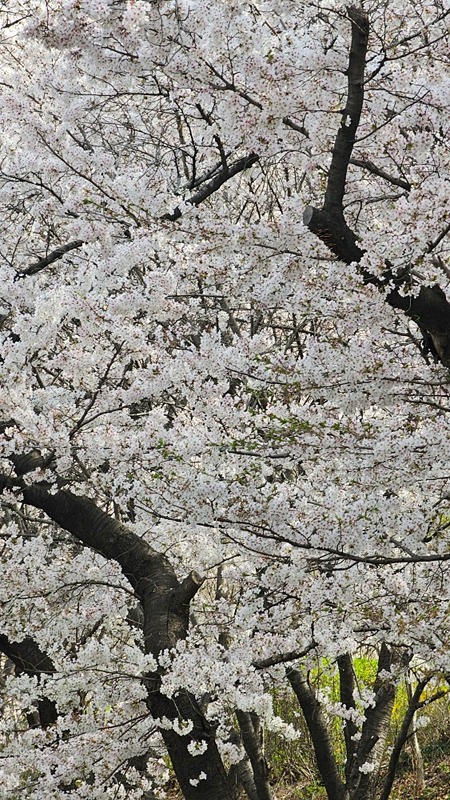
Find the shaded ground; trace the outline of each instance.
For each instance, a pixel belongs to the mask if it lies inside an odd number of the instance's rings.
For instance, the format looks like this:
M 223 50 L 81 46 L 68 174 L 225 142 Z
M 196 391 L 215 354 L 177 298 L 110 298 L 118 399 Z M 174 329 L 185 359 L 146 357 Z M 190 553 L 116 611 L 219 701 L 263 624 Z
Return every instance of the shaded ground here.
M 415 777 L 413 773 L 407 772 L 400 776 L 394 787 L 390 800 L 450 800 L 450 754 L 447 754 L 438 760 L 430 761 L 425 761 L 425 788 L 422 794 L 417 793 Z
M 422 794 L 417 793 L 415 773 L 406 768 L 400 773 L 394 785 L 390 800 L 450 800 L 450 744 L 446 743 L 445 748 L 431 748 L 429 752 L 424 752 L 425 782 L 425 788 Z M 326 794 L 323 787 L 311 785 L 307 786 L 274 786 L 274 800 L 327 800 Z
M 425 772 L 425 788 L 422 794 L 417 793 L 415 773 L 406 767 L 400 773 L 394 785 L 390 800 L 450 800 L 450 742 L 446 742 L 443 747 L 434 747 L 424 752 Z M 325 790 L 318 784 L 311 784 L 283 785 L 279 784 L 273 787 L 274 800 L 327 800 Z M 175 791 L 169 794 L 170 800 L 182 800 L 181 795 Z

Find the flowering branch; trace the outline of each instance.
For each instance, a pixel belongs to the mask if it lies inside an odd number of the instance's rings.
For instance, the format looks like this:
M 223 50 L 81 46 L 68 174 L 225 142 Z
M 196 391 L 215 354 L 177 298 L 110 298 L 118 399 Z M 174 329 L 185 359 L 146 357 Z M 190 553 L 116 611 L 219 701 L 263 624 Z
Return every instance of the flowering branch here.
M 335 139 L 322 209 L 306 206 L 303 217 L 304 224 L 341 260 L 348 264 L 361 262 L 365 252 L 357 243 L 356 233 L 348 226 L 344 216 L 343 203 L 348 167 L 351 162 L 363 167 L 399 185 L 403 185 L 385 175 L 369 161 L 363 162 L 351 158 L 364 101 L 364 74 L 369 32 L 369 22 L 365 12 L 355 7 L 349 7 L 347 11 L 351 24 L 352 34 L 349 59 L 347 101 L 341 115 L 341 124 Z M 426 340 L 426 345 L 436 359 L 450 368 L 450 305 L 440 286 L 422 286 L 417 295 L 402 295 L 399 290 L 400 285 L 408 285 L 409 277 L 408 271 L 396 277 L 389 263 L 385 276 L 378 277 L 362 269 L 365 283 L 372 283 L 382 290 L 390 287 L 385 300 L 391 307 L 401 310 L 420 327 Z M 430 252 L 449 231 L 448 225 L 439 237 L 430 246 Z
M 216 177 L 190 198 L 187 202 L 188 205 L 197 206 L 213 194 L 226 182 L 239 173 L 251 167 L 259 160 L 259 155 L 252 153 L 247 156 L 243 157 L 232 164 L 223 168 Z M 178 207 L 171 213 L 165 214 L 162 218 L 163 220 L 174 221 L 178 220 L 182 215 L 182 210 Z
M 66 253 L 83 246 L 84 242 L 81 240 L 75 240 L 64 245 L 57 247 L 46 256 L 33 263 L 27 268 L 19 272 L 18 278 L 36 274 L 44 269 L 49 265 L 62 258 Z

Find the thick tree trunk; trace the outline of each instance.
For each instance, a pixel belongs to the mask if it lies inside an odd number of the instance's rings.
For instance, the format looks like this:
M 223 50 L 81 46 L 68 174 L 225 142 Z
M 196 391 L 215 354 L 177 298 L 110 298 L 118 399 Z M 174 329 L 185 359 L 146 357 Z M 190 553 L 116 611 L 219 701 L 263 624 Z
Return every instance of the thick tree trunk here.
M 49 657 L 44 653 L 40 649 L 30 637 L 26 637 L 20 642 L 12 642 L 4 635 L 0 633 L 0 650 L 13 662 L 16 674 L 24 674 L 37 677 L 39 681 L 41 674 L 51 674 L 55 671 L 53 663 Z M 46 728 L 56 721 L 58 715 L 56 704 L 50 699 L 44 697 L 37 702 L 37 715 L 28 715 L 28 720 L 30 727 L 39 727 Z
M 142 604 L 144 619 L 143 627 L 146 652 L 157 658 L 160 651 L 173 648 L 180 639 L 186 637 L 189 621 L 189 604 L 202 582 L 199 575 L 193 571 L 180 584 L 168 559 L 96 506 L 94 502 L 85 497 L 79 497 L 66 490 L 50 495 L 43 487 L 22 485 L 24 502 L 43 510 L 47 515 L 84 544 L 100 552 L 105 558 L 116 560 L 133 587 Z M 186 800 L 236 800 L 236 790 L 229 779 L 219 754 L 213 730 L 192 695 L 182 690 L 175 698 L 169 698 L 160 691 L 162 669 L 146 677 L 149 710 L 155 718 L 186 725 L 189 733 L 181 735 L 172 728 L 168 730 L 163 725 L 161 732 L 182 791 Z M 207 747 L 203 754 L 192 756 L 187 747 L 195 741 L 206 743 Z
M 347 100 L 341 115 L 341 123 L 335 138 L 322 209 L 307 205 L 303 217 L 304 223 L 339 259 L 348 264 L 361 262 L 365 251 L 357 244 L 357 236 L 347 223 L 344 213 L 344 195 L 349 164 L 362 162 L 351 158 L 363 107 L 364 95 L 365 66 L 369 32 L 369 18 L 362 9 L 351 6 L 346 9 L 351 23 L 352 34 L 347 75 L 348 79 Z M 387 260 L 387 268 L 383 276 L 374 275 L 361 267 L 361 274 L 365 283 L 372 283 L 385 293 L 386 302 L 392 307 L 401 310 L 420 327 L 428 350 L 445 366 L 450 367 L 450 304 L 440 286 L 421 286 L 418 292 L 401 294 L 398 287 L 408 288 L 409 275 L 408 270 L 397 276 Z
M 148 706 L 154 718 L 190 723 L 192 727 L 187 735 L 180 735 L 173 730 L 161 730 L 162 736 L 171 760 L 180 787 L 186 800 L 236 800 L 236 791 L 229 780 L 218 751 L 213 730 L 201 712 L 194 697 L 187 692 L 179 692 L 172 701 L 157 690 L 157 681 L 149 677 L 147 681 L 148 693 Z M 206 742 L 207 750 L 201 755 L 192 756 L 187 747 L 194 742 Z M 204 779 L 198 779 L 203 773 Z

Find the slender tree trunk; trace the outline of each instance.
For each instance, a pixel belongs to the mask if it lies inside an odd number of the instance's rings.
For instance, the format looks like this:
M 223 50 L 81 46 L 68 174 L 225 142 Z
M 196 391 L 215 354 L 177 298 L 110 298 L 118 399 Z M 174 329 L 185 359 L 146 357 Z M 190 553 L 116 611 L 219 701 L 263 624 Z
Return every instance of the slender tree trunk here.
M 408 706 L 390 756 L 386 777 L 381 792 L 379 796 L 379 800 L 388 800 L 392 789 L 398 764 L 400 754 L 407 740 L 410 727 L 416 711 L 420 703 L 420 697 L 429 679 L 424 679 L 418 683 L 414 692 L 409 698 Z
M 395 682 L 387 677 L 394 662 L 394 654 L 391 648 L 382 643 L 378 660 L 377 676 L 373 688 L 375 696 L 374 706 L 366 710 L 366 717 L 354 761 L 353 767 L 347 785 L 350 800 L 375 800 L 380 767 L 389 730 L 390 722 L 395 699 Z M 369 764 L 372 768 L 370 772 L 361 771 L 365 764 Z
M 355 709 L 354 693 L 355 689 L 355 678 L 352 658 L 348 653 L 338 657 L 339 680 L 340 692 L 340 700 L 346 709 Z M 344 736 L 346 751 L 346 761 L 345 770 L 346 782 L 350 777 L 357 749 L 357 742 L 354 737 L 357 731 L 357 725 L 350 719 L 344 721 Z
M 246 752 L 251 763 L 254 777 L 254 781 L 258 800 L 272 800 L 272 794 L 268 780 L 268 768 L 261 745 L 261 739 L 259 727 L 259 720 L 256 714 L 252 714 L 241 710 L 237 710 L 236 715 L 238 720 L 244 746 Z
M 289 668 L 287 675 L 301 708 L 310 733 L 315 753 L 318 768 L 329 800 L 346 800 L 345 785 L 341 779 L 334 755 L 329 731 L 320 704 L 305 678 L 299 670 Z
M 415 775 L 416 786 L 415 787 L 415 797 L 420 798 L 425 788 L 424 765 L 423 758 L 417 734 L 416 720 L 417 714 L 417 708 L 415 708 L 410 725 L 409 736 L 409 740 L 411 747 L 413 764 Z M 411 682 L 408 675 L 406 683 L 407 693 L 409 704 L 410 706 L 414 700 L 414 694 L 412 691 Z

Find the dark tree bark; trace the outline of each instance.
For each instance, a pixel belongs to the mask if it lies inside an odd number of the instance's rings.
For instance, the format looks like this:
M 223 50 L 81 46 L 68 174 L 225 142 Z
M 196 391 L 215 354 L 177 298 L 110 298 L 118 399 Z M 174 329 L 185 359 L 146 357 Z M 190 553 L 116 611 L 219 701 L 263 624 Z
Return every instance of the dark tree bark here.
M 268 767 L 261 745 L 261 740 L 258 716 L 254 714 L 237 709 L 236 714 L 238 721 L 244 747 L 252 766 L 257 798 L 259 800 L 272 800 L 272 794 L 268 779 L 269 774 Z
M 39 683 L 42 675 L 51 675 L 55 673 L 55 669 L 53 663 L 47 654 L 43 653 L 34 640 L 30 636 L 19 642 L 12 642 L 4 635 L 0 633 L 0 652 L 7 656 L 13 664 L 16 674 L 25 674 L 37 676 Z M 46 729 L 58 720 L 58 711 L 55 702 L 45 697 L 37 702 L 37 712 L 30 712 L 26 714 L 27 719 L 30 729 L 39 727 Z M 145 772 L 151 752 L 147 751 L 141 755 L 131 758 L 128 762 L 128 766 L 132 767 L 140 772 Z M 114 774 L 115 779 L 124 785 L 128 786 L 126 771 L 120 770 Z M 151 791 L 145 795 L 150 800 L 155 800 L 155 795 Z M 68 788 L 61 785 L 61 792 L 66 793 Z
M 395 682 L 386 678 L 384 674 L 389 673 L 394 662 L 394 653 L 386 644 L 382 644 L 378 659 L 377 674 L 373 689 L 375 696 L 374 705 L 366 710 L 365 714 L 366 718 L 362 728 L 361 736 L 347 783 L 348 796 L 349 800 L 372 800 L 378 776 L 382 754 L 384 749 L 395 699 Z M 366 773 L 360 771 L 360 767 L 368 761 L 374 765 L 374 771 Z
M 343 204 L 348 166 L 351 156 L 363 106 L 364 94 L 364 72 L 369 32 L 369 22 L 365 11 L 350 6 L 347 10 L 351 25 L 352 33 L 348 71 L 348 88 L 346 105 L 342 112 L 340 126 L 335 139 L 323 206 L 320 210 L 310 206 L 305 209 L 304 222 L 312 232 L 318 236 L 336 256 L 347 263 L 360 262 L 364 252 L 356 243 L 356 235 L 348 226 L 344 217 Z
M 329 731 L 320 704 L 305 678 L 299 670 L 290 668 L 286 673 L 302 710 L 312 740 L 318 768 L 329 800 L 346 800 L 346 787 L 340 776 L 333 749 Z
M 259 159 L 259 155 L 252 153 L 247 156 L 241 158 L 229 165 L 225 162 L 221 170 L 212 180 L 196 193 L 189 198 L 188 204 L 196 207 L 213 194 L 226 182 L 239 173 L 253 166 Z M 163 220 L 176 221 L 182 216 L 182 210 L 177 206 L 174 211 L 163 216 Z
M 415 713 L 420 706 L 420 699 L 423 691 L 430 679 L 426 678 L 417 683 L 416 689 L 409 700 L 408 707 L 393 747 L 390 758 L 386 776 L 380 795 L 379 800 L 388 800 L 391 792 L 395 777 L 400 754 L 407 740 L 410 727 Z
M 82 240 L 75 240 L 64 245 L 59 246 L 44 257 L 35 262 L 25 269 L 19 274 L 19 277 L 31 276 L 41 271 L 51 264 L 60 259 L 68 252 L 82 247 L 84 243 Z
M 347 101 L 341 115 L 341 124 L 335 139 L 328 176 L 323 205 L 320 209 L 310 205 L 304 210 L 303 222 L 328 248 L 335 255 L 346 264 L 361 263 L 365 251 L 357 244 L 357 237 L 346 222 L 343 205 L 348 168 L 351 163 L 361 165 L 360 161 L 352 159 L 352 153 L 364 103 L 364 75 L 369 32 L 369 22 L 367 14 L 361 9 L 348 6 L 347 11 L 351 26 L 351 42 L 347 74 L 348 78 Z M 433 356 L 445 366 L 450 367 L 450 305 L 440 286 L 423 286 L 413 294 L 410 289 L 410 277 L 404 270 L 399 276 L 392 269 L 392 265 L 387 261 L 387 268 L 383 276 L 376 276 L 361 267 L 361 273 L 365 283 L 372 283 L 385 293 L 386 302 L 392 307 L 401 310 L 418 325 Z M 403 295 L 400 291 L 400 286 L 406 291 Z M 368 162 L 373 171 L 376 167 Z M 379 169 L 376 174 L 383 176 Z
M 251 153 L 228 165 L 224 153 L 220 169 L 214 177 L 187 200 L 189 205 L 196 207 L 221 188 L 221 186 L 236 175 L 252 167 L 259 159 L 259 155 Z M 82 240 L 75 240 L 59 246 L 45 256 L 39 259 L 17 274 L 17 278 L 23 278 L 37 274 L 48 266 L 61 259 L 66 253 L 80 248 L 86 243 Z M 163 215 L 162 219 L 174 222 L 181 218 L 183 211 L 177 206 L 173 212 Z
M 12 642 L 4 635 L 0 633 L 0 649 L 13 663 L 17 674 L 24 674 L 40 678 L 42 674 L 53 674 L 55 670 L 51 659 L 44 653 L 40 649 L 31 638 L 27 637 L 20 642 Z M 55 722 L 58 716 L 56 705 L 52 700 L 44 697 L 37 702 L 37 718 L 29 713 L 28 720 L 30 727 L 39 727 L 46 728 Z
M 49 517 L 85 545 L 101 553 L 104 557 L 118 562 L 141 602 L 144 615 L 143 629 L 146 652 L 156 657 L 163 650 L 173 648 L 179 639 L 186 637 L 189 621 L 189 604 L 203 581 L 195 571 L 179 582 L 168 559 L 103 511 L 91 499 L 79 497 L 68 491 L 60 491 L 51 495 L 43 486 L 33 485 L 26 486 L 20 479 L 3 479 L 3 485 L 20 486 L 24 502 L 44 511 Z M 146 676 L 149 709 L 154 717 L 189 722 L 191 727 L 189 735 L 181 736 L 171 729 L 161 731 L 179 783 L 186 800 L 236 800 L 237 793 L 228 777 L 218 751 L 213 729 L 200 709 L 196 699 L 190 693 L 182 691 L 173 699 L 166 696 L 160 691 L 162 670 Z M 207 742 L 206 753 L 192 757 L 187 748 L 195 740 Z M 191 785 L 202 771 L 207 776 L 196 785 Z
M 354 693 L 356 686 L 352 659 L 347 653 L 337 658 L 339 672 L 340 702 L 348 709 L 355 709 Z M 346 751 L 346 759 L 345 770 L 346 780 L 349 780 L 357 748 L 357 743 L 354 738 L 357 731 L 357 726 L 350 718 L 344 722 L 344 736 Z
M 330 728 L 321 706 L 305 676 L 298 669 L 288 669 L 287 675 L 303 713 L 313 744 L 318 769 L 329 800 L 387 800 L 391 789 L 399 754 L 405 742 L 413 711 L 409 710 L 400 732 L 391 760 L 392 764 L 384 784 L 384 789 L 380 790 L 379 773 L 389 728 L 395 697 L 395 682 L 388 676 L 394 661 L 400 656 L 383 643 L 379 653 L 376 678 L 373 686 L 374 704 L 366 710 L 359 739 L 355 739 L 358 728 L 351 720 L 346 721 L 344 728 L 344 738 L 346 747 L 345 782 L 342 778 L 333 749 Z M 356 686 L 352 661 L 350 655 L 344 654 L 338 658 L 340 686 L 340 700 L 347 709 L 355 708 L 354 693 Z M 374 767 L 366 773 L 359 768 L 368 762 Z M 418 707 L 415 700 L 414 711 Z

